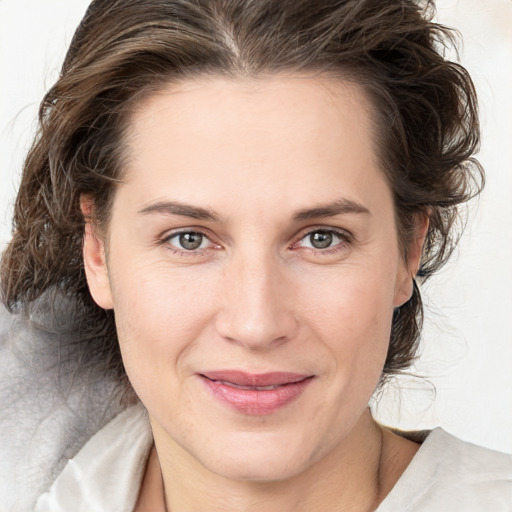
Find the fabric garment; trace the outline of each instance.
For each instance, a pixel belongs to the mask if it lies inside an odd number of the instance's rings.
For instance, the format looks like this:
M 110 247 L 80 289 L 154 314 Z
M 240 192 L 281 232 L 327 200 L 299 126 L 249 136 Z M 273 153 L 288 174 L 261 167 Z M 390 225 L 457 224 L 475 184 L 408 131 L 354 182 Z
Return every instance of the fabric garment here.
M 512 456 L 486 449 L 463 441 L 438 428 L 430 433 L 406 470 L 391 492 L 378 508 L 376 512 L 512 512 Z M 49 491 L 40 497 L 34 512 L 133 512 L 145 465 L 152 443 L 149 423 L 141 406 L 134 406 L 123 412 L 93 437 L 72 461 L 68 463 Z
M 32 512 L 37 498 L 50 487 L 69 459 L 73 458 L 89 439 L 125 408 L 117 382 L 106 377 L 104 372 L 84 366 L 85 353 L 89 348 L 86 344 L 82 346 L 70 337 L 57 335 L 55 327 L 63 327 L 40 322 L 35 317 L 33 323 L 11 315 L 0 304 L 0 512 Z M 42 305 L 41 317 L 48 317 Z
M 106 378 L 105 373 L 91 368 L 84 372 L 85 351 L 91 349 L 55 333 L 54 326 L 48 325 L 41 330 L 41 322 L 29 323 L 11 316 L 0 307 L 0 512 L 133 512 L 146 462 L 153 441 L 146 411 L 139 405 L 128 407 L 120 396 L 117 382 Z M 378 508 L 379 512 L 512 512 L 512 457 L 464 442 L 437 428 L 427 436 L 418 452 L 392 491 Z M 47 317 L 47 311 L 41 310 L 41 317 Z
M 512 512 L 512 456 L 463 441 L 438 427 L 430 433 L 403 474 L 390 493 L 376 511 L 378 512 Z
M 117 512 L 131 512 L 135 506 L 149 453 L 153 443 L 151 431 L 146 413 L 142 406 L 134 406 L 121 413 L 89 441 L 73 460 L 69 461 L 48 492 L 43 494 L 38 500 L 34 512 L 98 512 L 102 511 Z

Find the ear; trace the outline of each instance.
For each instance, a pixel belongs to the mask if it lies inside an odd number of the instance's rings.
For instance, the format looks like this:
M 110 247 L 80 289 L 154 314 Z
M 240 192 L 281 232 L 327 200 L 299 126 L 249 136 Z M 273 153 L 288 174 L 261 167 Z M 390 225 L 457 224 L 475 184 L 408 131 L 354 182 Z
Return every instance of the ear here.
M 93 222 L 94 204 L 91 197 L 82 196 L 80 200 L 80 207 L 85 220 L 85 224 L 83 246 L 83 255 L 85 272 L 90 292 L 95 302 L 103 309 L 113 309 L 113 304 L 106 258 L 105 245 L 103 238 L 99 236 Z
M 402 271 L 398 273 L 395 291 L 395 297 L 394 306 L 398 308 L 411 298 L 413 291 L 413 281 L 419 270 L 423 248 L 429 225 L 429 217 L 427 213 L 417 215 L 415 222 L 414 236 L 410 241 L 408 246 L 406 259 L 403 263 Z

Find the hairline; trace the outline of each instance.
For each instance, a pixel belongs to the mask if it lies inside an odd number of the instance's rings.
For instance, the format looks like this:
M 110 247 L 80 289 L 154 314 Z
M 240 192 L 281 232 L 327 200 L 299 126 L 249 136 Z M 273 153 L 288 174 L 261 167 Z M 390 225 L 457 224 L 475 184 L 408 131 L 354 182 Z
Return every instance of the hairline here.
M 392 172 L 384 154 L 387 148 L 382 133 L 386 134 L 386 130 L 383 113 L 376 105 L 376 93 L 374 84 L 367 78 L 368 70 L 364 68 L 357 69 L 350 65 L 340 65 L 336 68 L 315 66 L 296 68 L 291 67 L 258 71 L 254 73 L 246 73 L 237 70 L 209 69 L 192 69 L 178 75 L 170 75 L 159 77 L 138 91 L 119 106 L 118 115 L 118 140 L 120 148 L 120 172 L 119 181 L 113 186 L 105 213 L 107 214 L 100 226 L 100 234 L 105 235 L 104 241 L 108 241 L 108 230 L 117 186 L 122 185 L 130 162 L 129 145 L 131 129 L 134 125 L 134 118 L 145 106 L 150 101 L 159 95 L 172 93 L 171 87 L 175 85 L 177 93 L 182 85 L 189 83 L 203 83 L 218 79 L 226 79 L 237 81 L 257 82 L 275 78 L 298 79 L 314 79 L 335 98 L 337 89 L 341 85 L 355 86 L 357 93 L 362 95 L 366 100 L 361 104 L 368 114 L 370 135 L 377 167 L 383 174 L 392 194 L 395 225 L 400 252 L 405 261 L 407 257 L 407 238 L 401 229 L 397 203 L 391 178 Z

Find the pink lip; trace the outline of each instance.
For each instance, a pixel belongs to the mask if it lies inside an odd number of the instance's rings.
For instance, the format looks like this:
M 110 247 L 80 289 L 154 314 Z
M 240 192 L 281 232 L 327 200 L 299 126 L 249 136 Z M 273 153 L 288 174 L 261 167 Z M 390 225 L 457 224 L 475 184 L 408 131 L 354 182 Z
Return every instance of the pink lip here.
M 244 413 L 254 415 L 261 415 L 270 414 L 283 407 L 300 396 L 314 376 L 294 373 L 278 372 L 259 374 L 251 374 L 239 371 L 226 370 L 201 373 L 200 376 L 206 385 L 219 400 Z

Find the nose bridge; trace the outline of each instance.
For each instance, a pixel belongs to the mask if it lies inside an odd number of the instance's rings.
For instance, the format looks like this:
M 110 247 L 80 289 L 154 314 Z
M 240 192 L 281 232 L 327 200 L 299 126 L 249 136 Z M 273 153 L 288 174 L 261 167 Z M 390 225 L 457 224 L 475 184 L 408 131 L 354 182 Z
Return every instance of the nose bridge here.
M 218 331 L 225 338 L 239 343 L 249 348 L 256 349 L 266 347 L 270 344 L 286 340 L 293 336 L 296 326 L 290 300 L 287 299 L 288 288 L 284 265 L 277 257 L 269 253 L 262 254 L 259 250 L 258 253 L 244 254 L 240 253 L 234 256 L 224 277 L 224 284 L 223 288 L 224 296 L 218 322 Z

